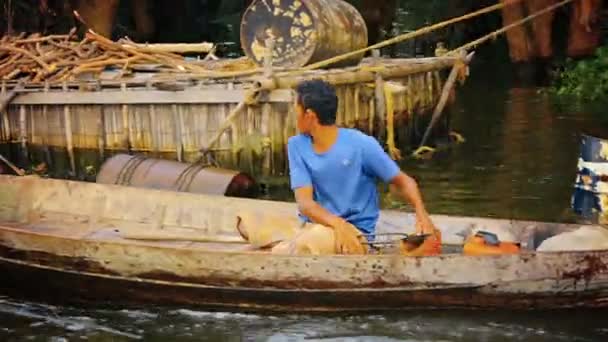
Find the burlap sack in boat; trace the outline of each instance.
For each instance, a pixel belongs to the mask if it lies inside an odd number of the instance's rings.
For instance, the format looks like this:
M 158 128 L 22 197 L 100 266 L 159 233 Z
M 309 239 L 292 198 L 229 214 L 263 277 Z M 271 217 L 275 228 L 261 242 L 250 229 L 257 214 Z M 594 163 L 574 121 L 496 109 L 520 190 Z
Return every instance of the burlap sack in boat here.
M 598 226 L 583 226 L 573 231 L 562 233 L 549 238 L 542 242 L 536 251 L 546 252 L 549 251 L 579 251 L 602 250 L 608 249 L 608 229 Z
M 319 224 L 303 223 L 295 216 L 283 215 L 270 215 L 252 212 L 244 212 L 237 214 L 237 229 L 244 239 L 254 246 L 261 248 L 271 248 L 271 252 L 275 254 L 310 255 L 320 255 L 343 254 L 344 250 L 339 250 L 334 229 Z M 349 241 L 356 241 L 355 245 L 343 246 L 348 254 L 363 254 L 367 253 L 367 248 L 358 237 L 359 231 L 353 227 L 339 230 L 340 234 L 349 234 L 354 238 Z

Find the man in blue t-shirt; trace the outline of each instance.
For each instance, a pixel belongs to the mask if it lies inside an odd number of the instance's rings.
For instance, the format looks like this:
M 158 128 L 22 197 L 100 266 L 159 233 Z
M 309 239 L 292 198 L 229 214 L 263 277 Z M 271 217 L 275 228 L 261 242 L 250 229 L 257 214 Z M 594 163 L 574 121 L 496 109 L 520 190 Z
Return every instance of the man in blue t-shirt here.
M 335 124 L 337 105 L 338 100 L 333 87 L 327 83 L 319 80 L 303 81 L 296 87 L 297 99 L 296 105 L 297 125 L 300 134 L 290 138 L 288 142 L 288 152 L 291 187 L 295 194 L 300 216 L 304 221 L 321 224 L 333 228 L 339 252 L 352 254 L 352 246 L 357 245 L 357 237 L 352 234 L 354 225 L 362 234 L 373 234 L 379 215 L 379 199 L 376 187 L 377 179 L 394 185 L 408 202 L 412 204 L 415 209 L 417 221 L 416 228 L 417 233 L 432 234 L 435 228 L 426 210 L 415 180 L 402 172 L 397 165 L 384 151 L 375 138 L 354 129 L 338 128 Z

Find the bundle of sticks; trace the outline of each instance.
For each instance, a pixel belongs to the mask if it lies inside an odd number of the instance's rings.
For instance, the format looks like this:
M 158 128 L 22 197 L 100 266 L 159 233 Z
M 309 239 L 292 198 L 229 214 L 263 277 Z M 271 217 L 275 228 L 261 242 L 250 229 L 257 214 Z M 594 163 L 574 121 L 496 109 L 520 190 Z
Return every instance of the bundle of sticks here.
M 173 73 L 184 73 L 201 75 L 210 74 L 214 72 L 207 64 L 193 61 L 188 61 L 178 53 L 193 52 L 211 52 L 213 47 L 212 43 L 190 44 L 137 44 L 127 38 L 115 42 L 95 33 L 91 30 L 87 31 L 83 39 L 79 40 L 76 36 L 76 29 L 65 35 L 56 35 L 42 36 L 35 34 L 27 37 L 23 35 L 10 37 L 6 36 L 0 39 L 0 79 L 34 83 L 47 82 L 51 83 L 71 81 L 84 73 L 90 73 L 97 74 L 109 67 L 119 70 L 119 77 L 130 73 L 138 66 L 146 65 L 153 66 L 154 71 Z

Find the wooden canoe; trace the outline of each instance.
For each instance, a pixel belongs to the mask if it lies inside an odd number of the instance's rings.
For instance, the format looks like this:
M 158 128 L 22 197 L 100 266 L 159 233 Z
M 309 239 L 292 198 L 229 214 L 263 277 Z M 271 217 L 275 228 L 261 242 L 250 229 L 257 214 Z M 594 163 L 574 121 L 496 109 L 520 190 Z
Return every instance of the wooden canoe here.
M 521 240 L 525 251 L 515 255 L 485 256 L 466 256 L 456 251 L 432 257 L 408 257 L 389 254 L 312 256 L 273 255 L 238 242 L 238 234 L 235 229 L 235 212 L 242 209 L 276 213 L 295 214 L 295 205 L 291 203 L 234 198 L 31 177 L 0 176 L 0 288 L 10 295 L 75 302 L 150 303 L 168 305 L 187 305 L 226 309 L 312 311 L 398 310 L 416 308 L 498 308 L 521 309 L 596 308 L 608 306 L 608 251 L 566 252 L 535 252 L 534 248 L 544 239 L 557 233 L 575 229 L 580 225 L 465 217 L 433 216 L 447 244 L 461 244 L 465 235 L 475 228 L 503 227 Z M 410 213 L 383 210 L 378 226 L 378 232 L 388 232 L 413 227 L 414 219 Z M 202 239 L 198 241 L 156 241 L 127 239 L 123 234 L 138 234 L 142 232 L 173 235 L 216 237 L 226 243 Z

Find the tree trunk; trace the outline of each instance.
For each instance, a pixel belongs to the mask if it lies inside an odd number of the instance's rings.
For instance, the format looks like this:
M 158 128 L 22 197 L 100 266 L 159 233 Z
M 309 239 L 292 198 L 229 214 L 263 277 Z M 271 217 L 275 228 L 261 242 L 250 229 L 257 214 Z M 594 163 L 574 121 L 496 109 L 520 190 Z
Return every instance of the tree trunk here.
M 380 1 L 376 0 L 362 0 L 359 10 L 367 25 L 368 33 L 368 44 L 370 45 L 379 42 L 382 38 L 382 30 L 389 31 L 392 26 L 397 10 L 397 0 L 391 0 Z
M 138 40 L 143 41 L 147 41 L 153 38 L 156 29 L 154 19 L 151 12 L 151 0 L 131 0 L 131 9 L 135 24 L 138 37 Z
M 533 47 L 528 34 L 524 25 L 520 25 L 506 32 L 510 55 L 512 62 L 529 62 L 533 57 Z M 511 2 L 508 0 L 501 0 L 507 4 L 502 8 L 503 26 L 506 26 L 524 18 L 525 14 L 523 4 L 520 2 Z
M 570 22 L 568 44 L 567 53 L 569 57 L 581 57 L 593 54 L 596 48 L 600 43 L 601 34 L 598 15 L 602 7 L 602 0 L 581 0 L 574 3 L 570 18 Z
M 78 3 L 77 10 L 79 14 L 83 19 L 88 27 L 92 29 L 97 33 L 106 37 L 110 38 L 119 2 L 119 0 L 79 0 Z
M 552 42 L 552 25 L 555 14 L 553 10 L 532 20 L 532 30 L 534 38 L 535 48 L 535 56 L 542 58 L 549 58 L 553 55 Z M 532 0 L 527 2 L 529 15 L 535 13 L 555 4 L 557 0 Z

